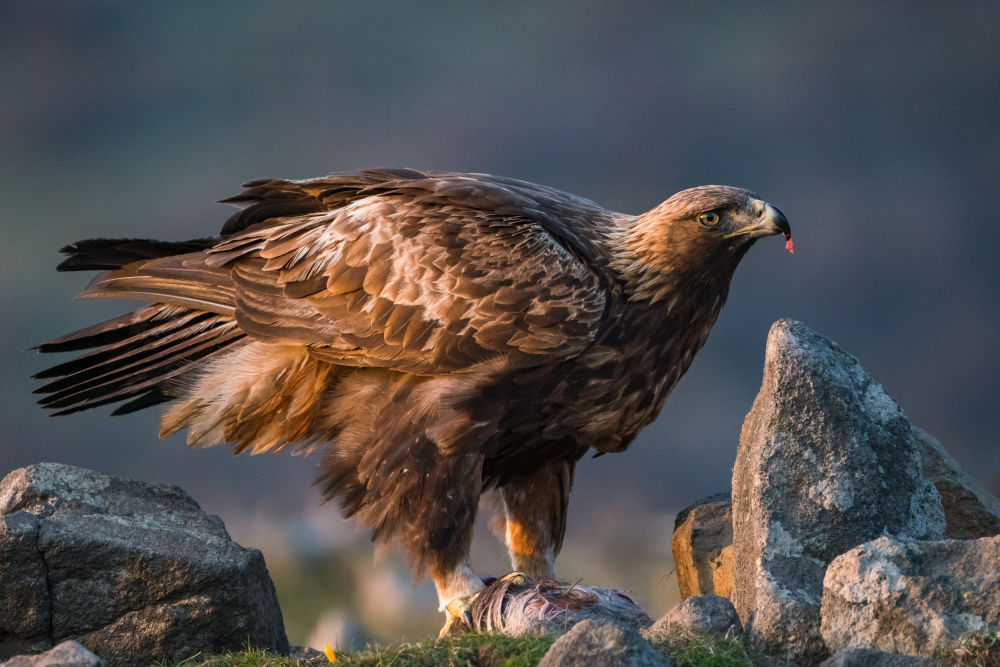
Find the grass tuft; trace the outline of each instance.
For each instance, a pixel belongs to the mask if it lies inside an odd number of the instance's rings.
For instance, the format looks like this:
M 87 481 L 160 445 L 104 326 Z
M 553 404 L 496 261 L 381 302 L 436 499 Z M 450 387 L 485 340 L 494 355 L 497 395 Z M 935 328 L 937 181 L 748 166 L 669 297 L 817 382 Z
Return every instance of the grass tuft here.
M 356 667 L 433 667 L 439 666 L 460 667 L 534 667 L 555 640 L 551 636 L 514 637 L 494 634 L 464 634 L 455 637 L 404 644 L 388 647 L 371 646 L 362 652 L 336 652 L 337 665 Z
M 456 637 L 428 640 L 391 646 L 370 645 L 363 651 L 335 651 L 336 666 L 367 667 L 534 667 L 556 639 L 548 636 L 516 637 L 490 634 L 464 634 Z M 248 649 L 244 651 L 209 657 L 203 660 L 198 656 L 180 663 L 174 667 L 318 667 L 331 666 L 326 657 L 317 658 L 307 661 L 284 657 L 261 650 Z
M 336 667 L 535 667 L 557 638 L 550 636 L 509 637 L 497 634 L 469 634 L 441 639 L 433 639 L 390 646 L 372 645 L 361 651 L 335 651 Z M 647 639 L 653 647 L 669 656 L 675 667 L 754 667 L 741 640 L 733 637 L 722 638 L 691 634 L 681 637 L 654 636 Z M 332 667 L 326 657 L 318 657 L 308 661 L 285 657 L 255 649 L 208 657 L 195 656 L 172 667 Z M 962 662 L 962 666 L 994 667 L 995 663 Z
M 646 638 L 654 648 L 668 655 L 675 667 L 754 667 L 754 663 L 748 655 L 743 642 L 740 638 L 730 636 L 720 637 L 686 632 L 683 636 L 669 636 L 656 635 Z
M 1000 667 L 1000 635 L 996 632 L 988 633 L 971 633 L 963 636 L 959 641 L 956 647 L 943 656 L 943 663 L 949 667 Z

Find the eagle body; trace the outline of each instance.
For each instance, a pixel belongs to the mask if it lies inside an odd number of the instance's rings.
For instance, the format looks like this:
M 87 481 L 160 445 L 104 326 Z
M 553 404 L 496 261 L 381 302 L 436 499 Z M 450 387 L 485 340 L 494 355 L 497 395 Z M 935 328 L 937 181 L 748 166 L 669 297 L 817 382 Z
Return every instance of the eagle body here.
M 467 558 L 481 493 L 499 488 L 513 566 L 536 579 L 553 578 L 553 561 L 561 546 L 574 465 L 587 451 L 620 452 L 655 418 L 717 319 L 738 262 L 759 236 L 791 233 L 782 213 L 744 189 L 710 185 L 680 192 L 645 215 L 623 215 L 551 188 L 497 176 L 404 170 L 372 170 L 301 181 L 263 180 L 246 183 L 243 192 L 224 201 L 240 207 L 215 237 L 179 242 L 133 239 L 91 239 L 68 246 L 60 270 L 102 270 L 81 296 L 133 298 L 149 302 L 133 312 L 38 346 L 42 352 L 92 350 L 41 373 L 43 405 L 61 414 L 127 400 L 114 415 L 168 402 L 161 421 L 161 437 L 184 428 L 193 447 L 229 443 L 237 453 L 325 448 L 317 483 L 326 500 L 338 499 L 346 516 L 358 516 L 380 544 L 399 543 L 417 576 L 431 575 L 450 618 L 456 618 L 482 586 Z

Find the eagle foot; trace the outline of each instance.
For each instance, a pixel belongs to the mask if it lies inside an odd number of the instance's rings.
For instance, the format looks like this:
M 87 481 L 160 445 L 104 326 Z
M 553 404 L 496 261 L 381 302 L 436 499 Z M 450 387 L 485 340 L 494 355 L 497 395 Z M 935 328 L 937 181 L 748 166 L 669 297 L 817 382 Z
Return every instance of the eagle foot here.
M 446 622 L 439 634 L 439 638 L 453 636 L 473 629 L 473 621 L 471 611 L 471 603 L 478 594 L 462 598 L 457 598 L 453 600 L 445 606 Z
M 522 586 L 526 584 L 531 580 L 525 573 L 517 571 L 513 571 L 501 577 L 501 581 L 507 582 L 511 586 Z

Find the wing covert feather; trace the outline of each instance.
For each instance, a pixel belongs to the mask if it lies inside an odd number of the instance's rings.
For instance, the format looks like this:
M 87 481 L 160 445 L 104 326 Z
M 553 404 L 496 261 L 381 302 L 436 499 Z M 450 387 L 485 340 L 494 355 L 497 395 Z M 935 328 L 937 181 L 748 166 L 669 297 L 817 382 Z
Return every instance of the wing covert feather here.
M 228 237 L 209 251 L 208 265 L 231 268 L 236 288 L 236 317 L 241 327 L 257 337 L 305 342 L 320 356 L 344 365 L 377 366 L 424 374 L 455 372 L 504 355 L 515 365 L 530 366 L 557 358 L 573 357 L 594 341 L 611 299 L 601 271 L 548 229 L 536 211 L 520 203 L 503 187 L 469 177 L 410 181 L 391 188 L 384 184 L 366 196 L 345 195 L 345 204 L 332 210 L 264 220 Z

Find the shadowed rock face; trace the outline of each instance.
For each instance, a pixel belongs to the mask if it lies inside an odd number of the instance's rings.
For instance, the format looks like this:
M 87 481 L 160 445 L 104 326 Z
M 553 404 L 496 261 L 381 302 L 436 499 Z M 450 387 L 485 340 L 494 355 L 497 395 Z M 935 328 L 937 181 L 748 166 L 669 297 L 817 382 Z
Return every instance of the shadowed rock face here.
M 934 484 L 941 497 L 946 519 L 944 538 L 969 540 L 1000 534 L 1000 500 L 988 492 L 960 467 L 934 436 L 917 427 L 913 427 L 914 437 L 920 449 L 923 476 Z
M 678 513 L 671 541 L 671 547 L 682 601 L 690 596 L 705 595 L 731 596 L 732 586 L 732 516 L 731 493 L 720 493 L 701 500 Z
M 274 590 L 260 552 L 233 543 L 220 519 L 204 512 L 178 487 L 142 483 L 57 464 L 40 464 L 12 472 L 0 484 L 0 659 L 45 650 L 66 639 L 76 640 L 114 667 L 121 665 L 147 665 L 157 661 L 180 661 L 197 653 L 216 653 L 252 645 L 287 654 L 288 644 Z
M 950 648 L 964 633 L 1000 631 L 1000 536 L 975 540 L 913 541 L 882 537 L 853 549 L 834 560 L 826 572 L 822 602 L 822 635 L 831 650 L 865 648 L 930 658 Z
M 850 354 L 798 322 L 783 320 L 774 323 L 768 338 L 763 385 L 744 424 L 733 479 L 734 550 L 734 600 L 752 647 L 765 654 L 800 665 L 816 664 L 829 654 L 820 635 L 820 604 L 825 566 L 849 549 L 884 534 L 939 540 L 945 523 L 940 499 L 932 484 L 923 478 L 919 453 L 907 416 Z

